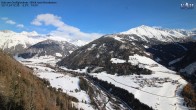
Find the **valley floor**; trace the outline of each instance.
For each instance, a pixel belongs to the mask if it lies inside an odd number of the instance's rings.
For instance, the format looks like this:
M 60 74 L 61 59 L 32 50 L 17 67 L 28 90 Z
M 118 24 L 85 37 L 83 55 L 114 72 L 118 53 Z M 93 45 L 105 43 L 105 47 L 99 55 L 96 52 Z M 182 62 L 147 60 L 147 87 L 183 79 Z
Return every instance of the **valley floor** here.
M 77 107 L 78 109 L 91 110 L 100 109 L 104 108 L 104 110 L 110 110 L 116 107 L 119 109 L 123 110 L 127 110 L 127 108 L 116 99 L 110 96 L 111 95 L 103 91 L 99 87 L 94 85 L 92 82 L 88 81 L 88 83 L 95 91 L 99 91 L 100 92 L 95 92 L 97 96 L 93 96 L 93 99 L 96 104 L 96 108 L 92 103 L 92 100 L 87 92 L 88 91 L 81 90 L 80 86 L 79 85 L 80 81 L 80 77 L 68 72 L 63 71 L 58 69 L 57 66 L 55 69 L 55 64 L 58 60 L 51 56 L 46 56 L 48 57 L 39 57 L 28 59 L 24 59 L 19 57 L 15 57 L 16 61 L 17 60 L 26 66 L 33 69 L 34 71 L 34 75 L 36 75 L 38 77 L 45 79 L 49 81 L 51 86 L 57 88 L 55 89 L 60 89 L 65 93 L 78 99 L 79 102 L 77 103 L 73 102 L 73 105 Z M 116 103 L 117 101 L 118 103 L 118 104 Z M 80 72 L 82 71 L 77 71 Z
M 107 74 L 106 72 L 96 73 L 89 74 L 102 80 L 107 81 L 112 84 L 116 86 L 124 89 L 127 90 L 135 95 L 135 97 L 145 104 L 146 104 L 156 110 L 187 110 L 188 108 L 183 105 L 184 101 L 184 100 L 181 96 L 181 92 L 183 87 L 188 83 L 173 71 L 169 70 L 161 65 L 158 65 L 153 67 L 147 66 L 145 67 L 153 71 L 153 75 L 132 75 L 120 76 Z M 67 93 L 69 95 L 76 97 L 79 101 L 79 103 L 75 104 L 78 108 L 82 108 L 86 110 L 92 110 L 94 109 L 92 105 L 91 104 L 90 96 L 85 91 L 81 90 L 80 91 L 79 82 L 79 77 L 74 77 L 73 74 L 59 72 L 54 69 L 47 66 L 49 64 L 55 67 L 55 64 L 57 60 L 53 57 L 47 56 L 49 57 L 43 57 L 27 59 L 24 59 L 16 57 L 15 58 L 19 61 L 25 65 L 34 69 L 34 74 L 41 78 L 44 78 L 50 81 L 51 86 L 57 88 L 61 88 L 63 92 Z M 85 68 L 82 70 L 71 70 L 69 71 L 74 71 L 82 74 L 86 72 Z M 107 109 L 112 109 L 111 104 L 109 104 L 105 103 Z M 105 97 L 105 101 L 107 102 L 107 97 Z M 63 68 L 64 70 L 68 70 L 69 69 Z
M 24 59 L 16 57 L 15 58 L 26 66 L 27 66 L 33 69 L 34 71 L 34 75 L 35 75 L 41 78 L 47 79 L 50 83 L 51 86 L 56 88 L 57 89 L 61 88 L 63 92 L 66 93 L 71 96 L 75 97 L 80 101 L 77 103 L 73 103 L 77 108 L 81 108 L 87 110 L 94 110 L 90 103 L 90 100 L 88 94 L 84 91 L 80 90 L 79 83 L 79 77 L 75 77 L 68 73 L 59 72 L 49 67 L 47 67 L 47 64 L 53 65 L 53 67 L 58 60 L 51 56 L 46 56 L 48 57 L 43 57 L 27 59 Z

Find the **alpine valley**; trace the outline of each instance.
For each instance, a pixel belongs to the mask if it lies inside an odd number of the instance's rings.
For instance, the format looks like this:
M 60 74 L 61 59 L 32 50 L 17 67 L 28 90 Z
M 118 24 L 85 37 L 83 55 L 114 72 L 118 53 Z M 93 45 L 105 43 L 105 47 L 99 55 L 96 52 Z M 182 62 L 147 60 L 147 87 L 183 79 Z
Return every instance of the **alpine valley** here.
M 42 35 L 35 32 L 24 32 L 18 33 L 8 30 L 0 31 L 0 46 L 1 50 L 0 55 L 0 109 L 22 109 L 73 110 L 77 109 L 86 110 L 172 110 L 183 110 L 196 109 L 196 40 L 196 30 L 171 29 L 167 29 L 142 25 L 123 32 L 104 35 L 99 38 L 81 46 L 78 42 L 84 42 L 79 40 L 75 43 L 65 39 L 58 39 L 59 37 L 48 35 Z

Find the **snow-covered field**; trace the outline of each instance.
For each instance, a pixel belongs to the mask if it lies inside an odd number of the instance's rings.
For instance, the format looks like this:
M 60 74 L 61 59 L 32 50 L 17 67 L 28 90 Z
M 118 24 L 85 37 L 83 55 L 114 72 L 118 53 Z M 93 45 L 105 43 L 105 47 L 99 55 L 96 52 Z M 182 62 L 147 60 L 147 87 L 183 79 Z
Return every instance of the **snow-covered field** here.
M 179 93 L 183 86 L 184 85 L 187 83 L 177 75 L 158 72 L 154 73 L 156 74 L 148 75 L 137 75 L 121 76 L 111 75 L 104 72 L 100 73 L 93 73 L 92 75 L 102 80 L 104 80 L 110 82 L 116 86 L 127 90 L 131 93 L 133 93 L 135 96 L 137 98 L 142 102 L 148 105 L 153 107 L 154 109 L 161 110 L 177 110 L 186 109 L 182 106 L 183 100 L 179 95 Z
M 25 59 L 17 57 L 14 58 L 19 61 L 25 65 L 34 69 L 34 74 L 39 77 L 47 79 L 50 83 L 51 86 L 57 88 L 57 89 L 60 88 L 64 91 L 63 92 L 78 99 L 80 101 L 77 103 L 73 102 L 73 103 L 76 107 L 81 108 L 87 110 L 94 110 L 92 106 L 88 95 L 85 91 L 81 90 L 80 91 L 79 82 L 79 77 L 72 77 L 72 75 L 70 74 L 64 74 L 60 72 L 55 71 L 55 70 L 45 66 L 47 65 L 45 64 L 49 64 L 54 66 L 57 61 L 59 61 L 59 60 L 52 56 L 45 56 L 41 57 L 36 57 L 29 59 Z
M 110 82 L 116 86 L 125 89 L 134 94 L 136 98 L 137 98 L 142 102 L 152 107 L 157 110 L 186 110 L 187 108 L 183 106 L 184 99 L 180 96 L 180 93 L 183 87 L 187 82 L 180 77 L 180 76 L 175 74 L 175 72 L 168 69 L 152 60 L 152 59 L 143 56 L 135 55 L 129 57 L 129 61 L 127 61 L 133 65 L 139 65 L 139 67 L 146 68 L 154 72 L 153 73 L 152 75 L 133 75 L 119 76 L 107 74 L 106 72 L 96 73 L 94 73 L 90 74 L 102 80 Z M 113 58 L 110 60 L 114 63 L 122 63 L 122 60 Z

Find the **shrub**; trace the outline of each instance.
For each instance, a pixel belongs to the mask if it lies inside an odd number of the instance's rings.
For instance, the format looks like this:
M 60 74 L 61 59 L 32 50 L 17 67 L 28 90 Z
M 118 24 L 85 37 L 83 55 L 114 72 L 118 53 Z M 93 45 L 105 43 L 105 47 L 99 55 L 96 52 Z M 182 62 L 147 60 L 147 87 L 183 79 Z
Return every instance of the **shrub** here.
M 188 104 L 185 104 L 189 107 L 196 108 L 196 91 L 194 89 L 193 85 L 189 83 L 189 84 L 186 85 L 183 89 L 182 94 L 186 103 Z

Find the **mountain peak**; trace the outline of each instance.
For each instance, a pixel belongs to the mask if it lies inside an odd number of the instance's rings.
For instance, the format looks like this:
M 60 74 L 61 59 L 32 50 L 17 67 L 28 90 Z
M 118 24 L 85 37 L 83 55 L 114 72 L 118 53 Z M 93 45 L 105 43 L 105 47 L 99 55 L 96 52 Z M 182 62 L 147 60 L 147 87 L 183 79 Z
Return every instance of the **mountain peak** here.
M 151 26 L 142 25 L 134 28 L 129 29 L 128 31 L 120 32 L 123 34 L 137 34 L 141 31 L 149 31 L 156 30 L 156 28 L 150 27 Z M 141 32 L 140 34 L 142 34 Z
M 176 38 L 181 38 L 185 36 L 185 35 L 174 30 L 171 30 L 169 31 L 165 29 L 156 28 L 144 25 L 141 25 L 141 26 L 134 28 L 127 30 L 129 31 L 122 32 L 119 34 L 125 34 L 136 35 L 141 38 L 144 39 L 148 38 L 153 39 L 151 38 L 156 39 L 157 39 L 157 40 L 165 42 L 168 41 L 172 41 Z
M 21 34 L 25 35 L 34 36 L 38 36 L 39 34 L 35 31 L 30 32 L 24 31 L 22 31 Z
M 135 28 L 152 28 L 152 27 L 145 25 L 142 25 L 137 27 Z
M 0 32 L 7 33 L 15 33 L 13 31 L 9 30 L 1 30 Z
M 41 42 L 58 42 L 55 40 L 51 39 L 47 39 L 45 40 Z
M 48 55 L 56 57 L 64 57 L 70 54 L 70 51 L 73 51 L 78 48 L 74 45 L 68 42 L 64 41 L 58 41 L 50 39 L 48 39 L 43 41 L 42 41 L 31 46 L 29 48 L 22 52 L 17 55 L 20 57 L 27 58 L 31 58 L 35 56 L 44 56 Z
M 123 34 L 133 34 L 137 35 L 141 37 L 145 36 L 149 38 L 159 37 L 163 35 L 164 36 L 168 36 L 168 33 L 165 32 L 161 30 L 156 29 L 145 25 L 141 25 L 141 26 L 134 28 L 130 29 L 127 31 L 120 33 Z

